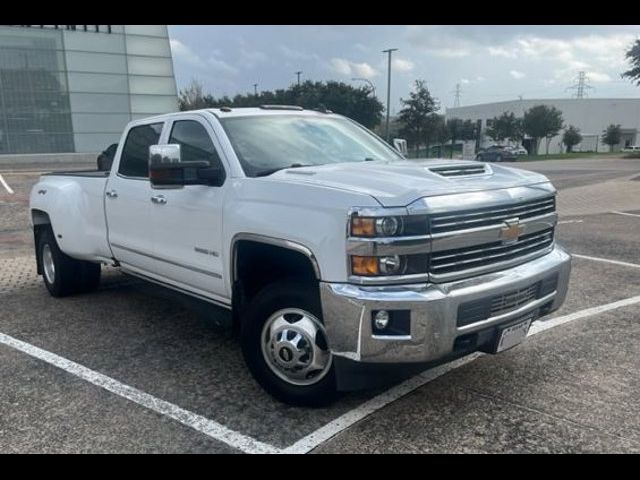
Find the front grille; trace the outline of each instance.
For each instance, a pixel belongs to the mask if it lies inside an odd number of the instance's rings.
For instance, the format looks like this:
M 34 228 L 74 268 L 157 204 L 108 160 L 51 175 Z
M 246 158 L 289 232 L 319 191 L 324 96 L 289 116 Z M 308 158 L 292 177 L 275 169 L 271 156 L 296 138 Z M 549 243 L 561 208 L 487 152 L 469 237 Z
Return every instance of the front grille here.
M 517 308 L 528 303 L 537 298 L 539 289 L 539 283 L 535 284 L 523 289 L 517 290 L 492 298 L 490 308 L 490 316 L 495 316 Z
M 509 244 L 504 244 L 500 241 L 463 248 L 439 251 L 431 254 L 429 269 L 430 274 L 437 275 L 450 274 L 492 265 L 501 262 L 510 260 L 546 249 L 552 244 L 554 229 L 551 228 L 522 236 L 516 241 Z
M 557 289 L 558 274 L 554 274 L 526 287 L 490 297 L 483 298 L 463 303 L 458 306 L 457 325 L 459 327 L 468 325 L 507 313 L 517 309 L 533 301 L 545 297 Z
M 505 220 L 514 218 L 525 219 L 555 212 L 555 196 L 548 196 L 539 199 L 522 202 L 508 206 L 496 207 L 487 207 L 459 212 L 443 214 L 435 214 L 430 217 L 430 226 L 432 234 L 451 232 L 485 226 L 502 224 Z
M 486 173 L 485 166 L 482 162 L 478 164 L 469 164 L 435 167 L 430 168 L 429 170 L 441 176 L 446 177 L 462 176 L 484 174 Z

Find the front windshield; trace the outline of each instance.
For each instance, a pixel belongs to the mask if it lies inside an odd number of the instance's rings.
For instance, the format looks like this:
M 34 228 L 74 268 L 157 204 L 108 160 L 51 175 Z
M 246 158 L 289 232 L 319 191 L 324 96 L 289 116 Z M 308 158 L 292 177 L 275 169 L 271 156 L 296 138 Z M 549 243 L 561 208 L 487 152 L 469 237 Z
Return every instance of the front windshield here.
M 369 160 L 402 160 L 401 156 L 390 147 L 358 125 L 345 118 L 289 114 L 285 115 L 261 115 L 223 118 L 221 122 L 247 176 L 257 176 L 272 173 L 280 169 L 296 166 L 319 165 L 346 162 L 361 162 Z

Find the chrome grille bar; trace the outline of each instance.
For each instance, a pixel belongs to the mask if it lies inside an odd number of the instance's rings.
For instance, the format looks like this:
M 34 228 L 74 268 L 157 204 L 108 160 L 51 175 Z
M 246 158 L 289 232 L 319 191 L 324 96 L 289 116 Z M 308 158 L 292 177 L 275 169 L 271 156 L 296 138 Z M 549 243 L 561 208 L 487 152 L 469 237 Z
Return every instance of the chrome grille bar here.
M 515 218 L 520 218 L 520 219 L 543 215 L 546 213 L 551 213 L 555 211 L 555 197 L 545 197 L 545 198 L 514 205 L 504 208 L 485 208 L 455 213 L 457 214 L 435 215 L 431 216 L 431 233 L 437 233 L 454 231 L 467 229 L 483 225 L 499 224 L 506 219 Z

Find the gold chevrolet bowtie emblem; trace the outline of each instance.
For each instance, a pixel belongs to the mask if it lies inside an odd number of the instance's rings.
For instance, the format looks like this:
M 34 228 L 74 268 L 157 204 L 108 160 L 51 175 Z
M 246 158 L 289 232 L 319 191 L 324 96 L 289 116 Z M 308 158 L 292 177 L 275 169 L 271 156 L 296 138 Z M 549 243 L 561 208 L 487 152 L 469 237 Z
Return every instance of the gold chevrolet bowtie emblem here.
M 519 224 L 519 219 L 515 218 L 516 219 L 511 219 L 505 220 L 505 226 L 502 227 L 500 236 L 503 242 L 506 243 L 517 241 L 519 236 L 523 233 L 523 225 Z

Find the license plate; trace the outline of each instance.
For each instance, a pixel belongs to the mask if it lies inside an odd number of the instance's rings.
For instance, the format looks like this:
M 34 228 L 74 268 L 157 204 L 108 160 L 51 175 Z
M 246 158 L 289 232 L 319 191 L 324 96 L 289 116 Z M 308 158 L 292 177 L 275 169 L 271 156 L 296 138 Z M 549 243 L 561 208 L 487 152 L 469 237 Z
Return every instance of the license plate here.
M 498 353 L 513 347 L 522 342 L 527 335 L 532 319 L 533 318 L 528 318 L 528 319 L 514 325 L 505 328 L 501 331 L 498 343 L 496 349 L 496 353 Z

